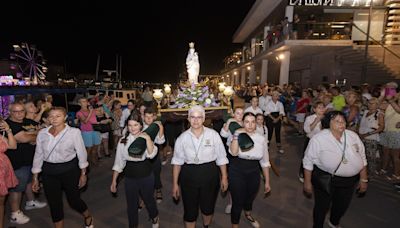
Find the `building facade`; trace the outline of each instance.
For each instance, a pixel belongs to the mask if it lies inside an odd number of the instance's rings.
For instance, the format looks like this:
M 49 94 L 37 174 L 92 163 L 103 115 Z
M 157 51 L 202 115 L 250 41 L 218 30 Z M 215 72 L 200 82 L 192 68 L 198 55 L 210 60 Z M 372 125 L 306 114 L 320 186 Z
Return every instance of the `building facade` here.
M 319 84 L 328 83 L 345 84 L 349 86 L 366 82 L 373 83 L 382 83 L 392 80 L 398 80 L 400 75 L 400 0 L 257 0 L 234 34 L 233 43 L 242 43 L 242 49 L 225 58 L 225 68 L 220 74 L 228 84 L 252 84 L 265 83 L 282 85 L 291 82 L 296 82 L 305 87 L 315 86 Z

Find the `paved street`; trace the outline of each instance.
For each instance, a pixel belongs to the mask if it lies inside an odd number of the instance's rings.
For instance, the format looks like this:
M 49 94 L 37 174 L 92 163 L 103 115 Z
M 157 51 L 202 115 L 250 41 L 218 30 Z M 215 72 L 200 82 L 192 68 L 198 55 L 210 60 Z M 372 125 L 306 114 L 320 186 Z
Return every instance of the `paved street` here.
M 285 127 L 283 134 L 285 154 L 279 156 L 272 143 L 270 155 L 280 170 L 280 178 L 271 173 L 272 194 L 269 198 L 263 199 L 261 190 L 254 204 L 253 215 L 260 223 L 262 227 L 312 227 L 312 210 L 313 200 L 305 198 L 302 193 L 302 185 L 296 177 L 300 159 L 300 148 L 302 148 L 302 138 L 297 136 L 289 136 L 293 134 L 291 127 Z M 346 228 L 351 227 L 370 228 L 381 227 L 390 228 L 399 227 L 400 221 L 400 194 L 395 191 L 391 184 L 379 179 L 370 183 L 369 189 L 366 197 L 362 199 L 355 197 L 347 213 L 343 219 L 341 225 Z M 114 198 L 110 193 L 109 189 L 111 178 L 111 169 L 114 159 L 108 159 L 101 162 L 101 166 L 92 170 L 89 175 L 90 179 L 88 187 L 82 194 L 83 199 L 85 200 L 94 216 L 96 227 L 101 228 L 114 227 L 118 228 L 127 227 L 128 223 L 123 184 L 123 180 L 119 187 L 118 197 Z M 171 166 L 168 164 L 163 167 L 162 173 L 164 200 L 159 206 L 161 227 L 171 228 L 182 227 L 182 203 L 175 205 L 170 197 L 171 183 Z M 31 222 L 17 227 L 36 228 L 46 228 L 52 226 L 48 207 L 42 209 L 25 212 L 31 218 Z M 230 227 L 230 217 L 223 212 L 227 202 L 226 198 L 218 197 L 213 227 Z M 79 214 L 71 210 L 65 200 L 65 228 L 83 227 L 82 219 Z M 146 210 L 142 210 L 140 214 L 140 227 L 151 227 Z M 251 227 L 242 216 L 241 227 Z M 39 198 L 44 199 L 43 194 Z M 201 222 L 197 222 L 199 228 Z

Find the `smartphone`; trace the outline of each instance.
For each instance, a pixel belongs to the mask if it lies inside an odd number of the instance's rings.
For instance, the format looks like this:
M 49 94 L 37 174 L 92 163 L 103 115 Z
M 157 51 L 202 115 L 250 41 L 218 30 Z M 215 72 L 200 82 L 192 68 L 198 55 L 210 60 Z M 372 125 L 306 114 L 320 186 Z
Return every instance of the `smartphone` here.
M 385 96 L 395 96 L 396 94 L 396 89 L 392 88 L 385 88 Z

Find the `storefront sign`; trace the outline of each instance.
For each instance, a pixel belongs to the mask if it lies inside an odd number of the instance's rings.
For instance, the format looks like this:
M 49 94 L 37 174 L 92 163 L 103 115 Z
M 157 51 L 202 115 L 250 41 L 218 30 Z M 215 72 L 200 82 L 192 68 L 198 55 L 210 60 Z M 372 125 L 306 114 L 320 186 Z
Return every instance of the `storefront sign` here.
M 296 5 L 301 6 L 301 5 L 308 6 L 354 6 L 352 7 L 361 6 L 365 6 L 369 7 L 372 0 L 289 0 L 289 5 L 296 6 Z

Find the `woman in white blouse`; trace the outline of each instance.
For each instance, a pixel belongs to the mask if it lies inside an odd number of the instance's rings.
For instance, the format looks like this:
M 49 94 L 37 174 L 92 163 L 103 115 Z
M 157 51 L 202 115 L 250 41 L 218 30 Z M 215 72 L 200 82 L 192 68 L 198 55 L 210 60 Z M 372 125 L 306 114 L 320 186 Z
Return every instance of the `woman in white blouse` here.
M 261 165 L 265 179 L 264 190 L 264 194 L 269 193 L 271 189 L 269 179 L 269 170 L 270 164 L 269 160 L 267 140 L 263 135 L 256 133 L 256 116 L 252 113 L 245 113 L 243 119 L 244 128 L 236 130 L 230 141 L 229 153 L 233 156 L 237 157 L 237 159 L 232 159 L 229 168 L 229 183 L 232 199 L 231 222 L 233 228 L 239 227 L 239 223 L 242 210 L 244 210 L 245 218 L 250 222 L 253 227 L 260 227 L 259 223 L 255 220 L 251 214 L 252 206 L 254 200 L 257 194 L 259 188 L 260 182 L 259 166 Z M 254 146 L 250 151 L 242 152 L 238 144 L 238 138 L 239 134 L 244 132 L 247 133 L 254 142 Z
M 330 210 L 330 217 L 327 224 L 331 227 L 339 227 L 339 223 L 350 204 L 355 188 L 358 184 L 359 194 L 366 192 L 368 180 L 366 167 L 367 163 L 364 146 L 359 137 L 356 133 L 350 130 L 346 130 L 346 120 L 344 114 L 338 111 L 333 111 L 326 114 L 322 122 L 324 128 L 330 128 L 323 130 L 312 137 L 306 150 L 303 161 L 304 171 L 304 191 L 308 194 L 314 193 L 314 206 L 313 219 L 315 228 L 323 228 L 326 214 Z M 322 180 L 323 176 L 333 176 L 328 189 Z
M 71 207 L 83 215 L 85 228 L 94 228 L 93 219 L 86 204 L 80 197 L 80 193 L 79 189 L 85 186 L 87 181 L 86 170 L 88 165 L 87 158 L 87 154 L 81 134 L 79 129 L 70 127 L 65 123 L 67 116 L 66 110 L 61 107 L 52 107 L 49 112 L 49 116 L 50 126 L 41 130 L 38 134 L 36 144 L 36 149 L 32 169 L 33 176 L 32 185 L 32 190 L 37 193 L 39 189 L 38 173 L 42 173 L 43 185 L 44 190 L 50 209 L 52 220 L 56 228 L 60 228 L 64 227 L 64 218 L 62 192 L 64 191 L 67 197 L 68 202 Z
M 379 109 L 379 99 L 373 97 L 368 100 L 368 110 L 365 111 L 361 119 L 360 124 L 359 131 L 359 135 L 365 145 L 365 149 L 368 163 L 368 172 L 370 177 L 374 175 L 377 171 L 377 155 L 379 152 L 379 133 L 383 131 L 385 126 L 384 121 L 384 114 Z
M 138 219 L 139 197 L 139 193 L 145 205 L 152 223 L 152 228 L 159 228 L 159 222 L 158 211 L 154 195 L 154 181 L 153 166 L 150 160 L 156 156 L 158 150 L 154 143 L 151 139 L 149 135 L 142 131 L 143 127 L 143 122 L 140 113 L 134 110 L 127 119 L 127 131 L 125 135 L 118 144 L 113 168 L 113 173 L 112 182 L 110 188 L 111 192 L 116 193 L 117 191 L 117 179 L 120 173 L 124 171 L 125 177 L 125 192 L 126 196 L 129 227 L 137 227 L 139 222 Z M 142 155 L 134 156 L 130 156 L 128 152 L 129 146 L 139 137 L 145 138 L 147 147 Z
M 313 104 L 313 108 L 314 114 L 306 117 L 304 124 L 304 132 L 306 133 L 306 137 L 304 141 L 303 150 L 303 158 L 304 156 L 304 152 L 306 149 L 308 145 L 311 138 L 315 135 L 322 130 L 322 126 L 321 121 L 323 119 L 326 109 L 324 103 L 320 101 Z M 304 177 L 303 173 L 304 173 L 303 163 L 301 161 L 299 172 L 299 178 L 300 182 L 304 182 Z

